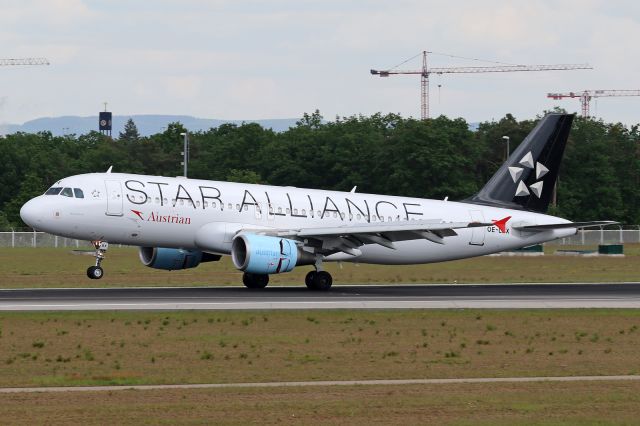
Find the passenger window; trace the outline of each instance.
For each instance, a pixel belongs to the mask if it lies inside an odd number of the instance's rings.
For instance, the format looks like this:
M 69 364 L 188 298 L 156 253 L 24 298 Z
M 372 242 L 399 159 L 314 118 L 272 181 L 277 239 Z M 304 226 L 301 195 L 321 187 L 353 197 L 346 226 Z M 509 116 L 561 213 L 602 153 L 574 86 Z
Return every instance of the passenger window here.
M 73 193 L 71 188 L 65 188 L 61 191 L 61 195 L 64 196 L 69 197 L 73 197 Z
M 60 187 L 50 187 L 45 193 L 45 195 L 57 195 L 61 192 L 62 188 Z
M 82 190 L 78 188 L 74 188 L 74 193 L 76 198 L 84 198 L 84 195 Z
M 304 209 L 302 209 L 301 214 L 304 216 L 306 216 L 306 210 Z

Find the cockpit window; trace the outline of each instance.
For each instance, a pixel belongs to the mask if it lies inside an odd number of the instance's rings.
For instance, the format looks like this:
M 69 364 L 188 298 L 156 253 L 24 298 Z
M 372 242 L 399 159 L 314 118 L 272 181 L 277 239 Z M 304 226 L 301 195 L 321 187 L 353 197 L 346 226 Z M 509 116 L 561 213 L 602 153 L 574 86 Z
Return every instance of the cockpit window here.
M 71 188 L 64 188 L 61 192 L 61 194 L 62 196 L 73 197 L 73 193 Z
M 75 197 L 78 198 L 84 198 L 84 196 L 83 191 L 79 188 L 74 188 Z
M 61 192 L 62 188 L 60 187 L 50 187 L 45 193 L 45 195 L 57 195 Z

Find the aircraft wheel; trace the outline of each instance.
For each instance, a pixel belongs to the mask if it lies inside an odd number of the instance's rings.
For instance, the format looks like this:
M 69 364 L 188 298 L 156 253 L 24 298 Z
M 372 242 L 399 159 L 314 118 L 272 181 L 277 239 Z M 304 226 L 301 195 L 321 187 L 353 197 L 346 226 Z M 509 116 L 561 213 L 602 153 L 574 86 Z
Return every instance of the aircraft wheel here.
M 103 269 L 99 266 L 92 266 L 87 269 L 87 276 L 91 279 L 99 279 L 103 277 L 104 273 Z
M 316 271 L 311 271 L 306 275 L 305 280 L 305 284 L 308 288 L 313 290 L 314 288 L 314 284 L 317 273 Z
M 332 284 L 332 276 L 328 272 L 324 271 L 318 271 L 313 278 L 313 286 L 308 288 L 318 291 L 327 291 L 331 288 Z
M 266 287 L 269 281 L 269 275 L 265 274 L 256 274 L 244 272 L 243 277 L 243 283 L 247 288 L 254 289 L 261 289 Z

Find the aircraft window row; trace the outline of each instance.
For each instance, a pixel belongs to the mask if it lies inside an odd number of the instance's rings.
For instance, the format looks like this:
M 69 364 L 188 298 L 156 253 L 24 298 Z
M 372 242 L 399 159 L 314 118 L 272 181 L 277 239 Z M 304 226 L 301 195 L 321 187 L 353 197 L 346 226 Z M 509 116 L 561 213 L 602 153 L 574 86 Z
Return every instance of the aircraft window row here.
M 50 187 L 45 193 L 45 195 L 60 195 L 73 198 L 75 195 L 75 198 L 84 198 L 84 193 L 80 188 L 56 187 Z

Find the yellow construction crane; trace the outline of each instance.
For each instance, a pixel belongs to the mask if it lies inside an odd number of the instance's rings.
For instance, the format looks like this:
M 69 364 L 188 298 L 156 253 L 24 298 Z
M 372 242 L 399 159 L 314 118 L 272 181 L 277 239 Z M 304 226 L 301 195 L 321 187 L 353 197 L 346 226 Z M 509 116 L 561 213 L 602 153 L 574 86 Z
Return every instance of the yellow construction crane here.
M 588 118 L 590 115 L 590 102 L 592 98 L 605 97 L 617 97 L 640 96 L 640 90 L 586 90 L 579 92 L 557 93 L 548 93 L 547 97 L 555 100 L 559 100 L 563 98 L 579 98 L 581 103 L 582 116 Z
M 384 70 L 377 70 L 371 69 L 369 73 L 383 77 L 388 77 L 392 75 L 408 74 L 421 76 L 421 118 L 425 119 L 429 118 L 429 78 L 430 74 L 443 74 L 503 72 L 541 71 L 558 70 L 592 69 L 588 64 L 568 64 L 546 65 L 510 65 L 479 67 L 455 67 L 429 68 L 427 65 L 427 54 L 434 52 L 422 51 L 422 68 L 417 70 L 398 70 L 394 69 Z M 445 55 L 454 57 L 453 55 Z

